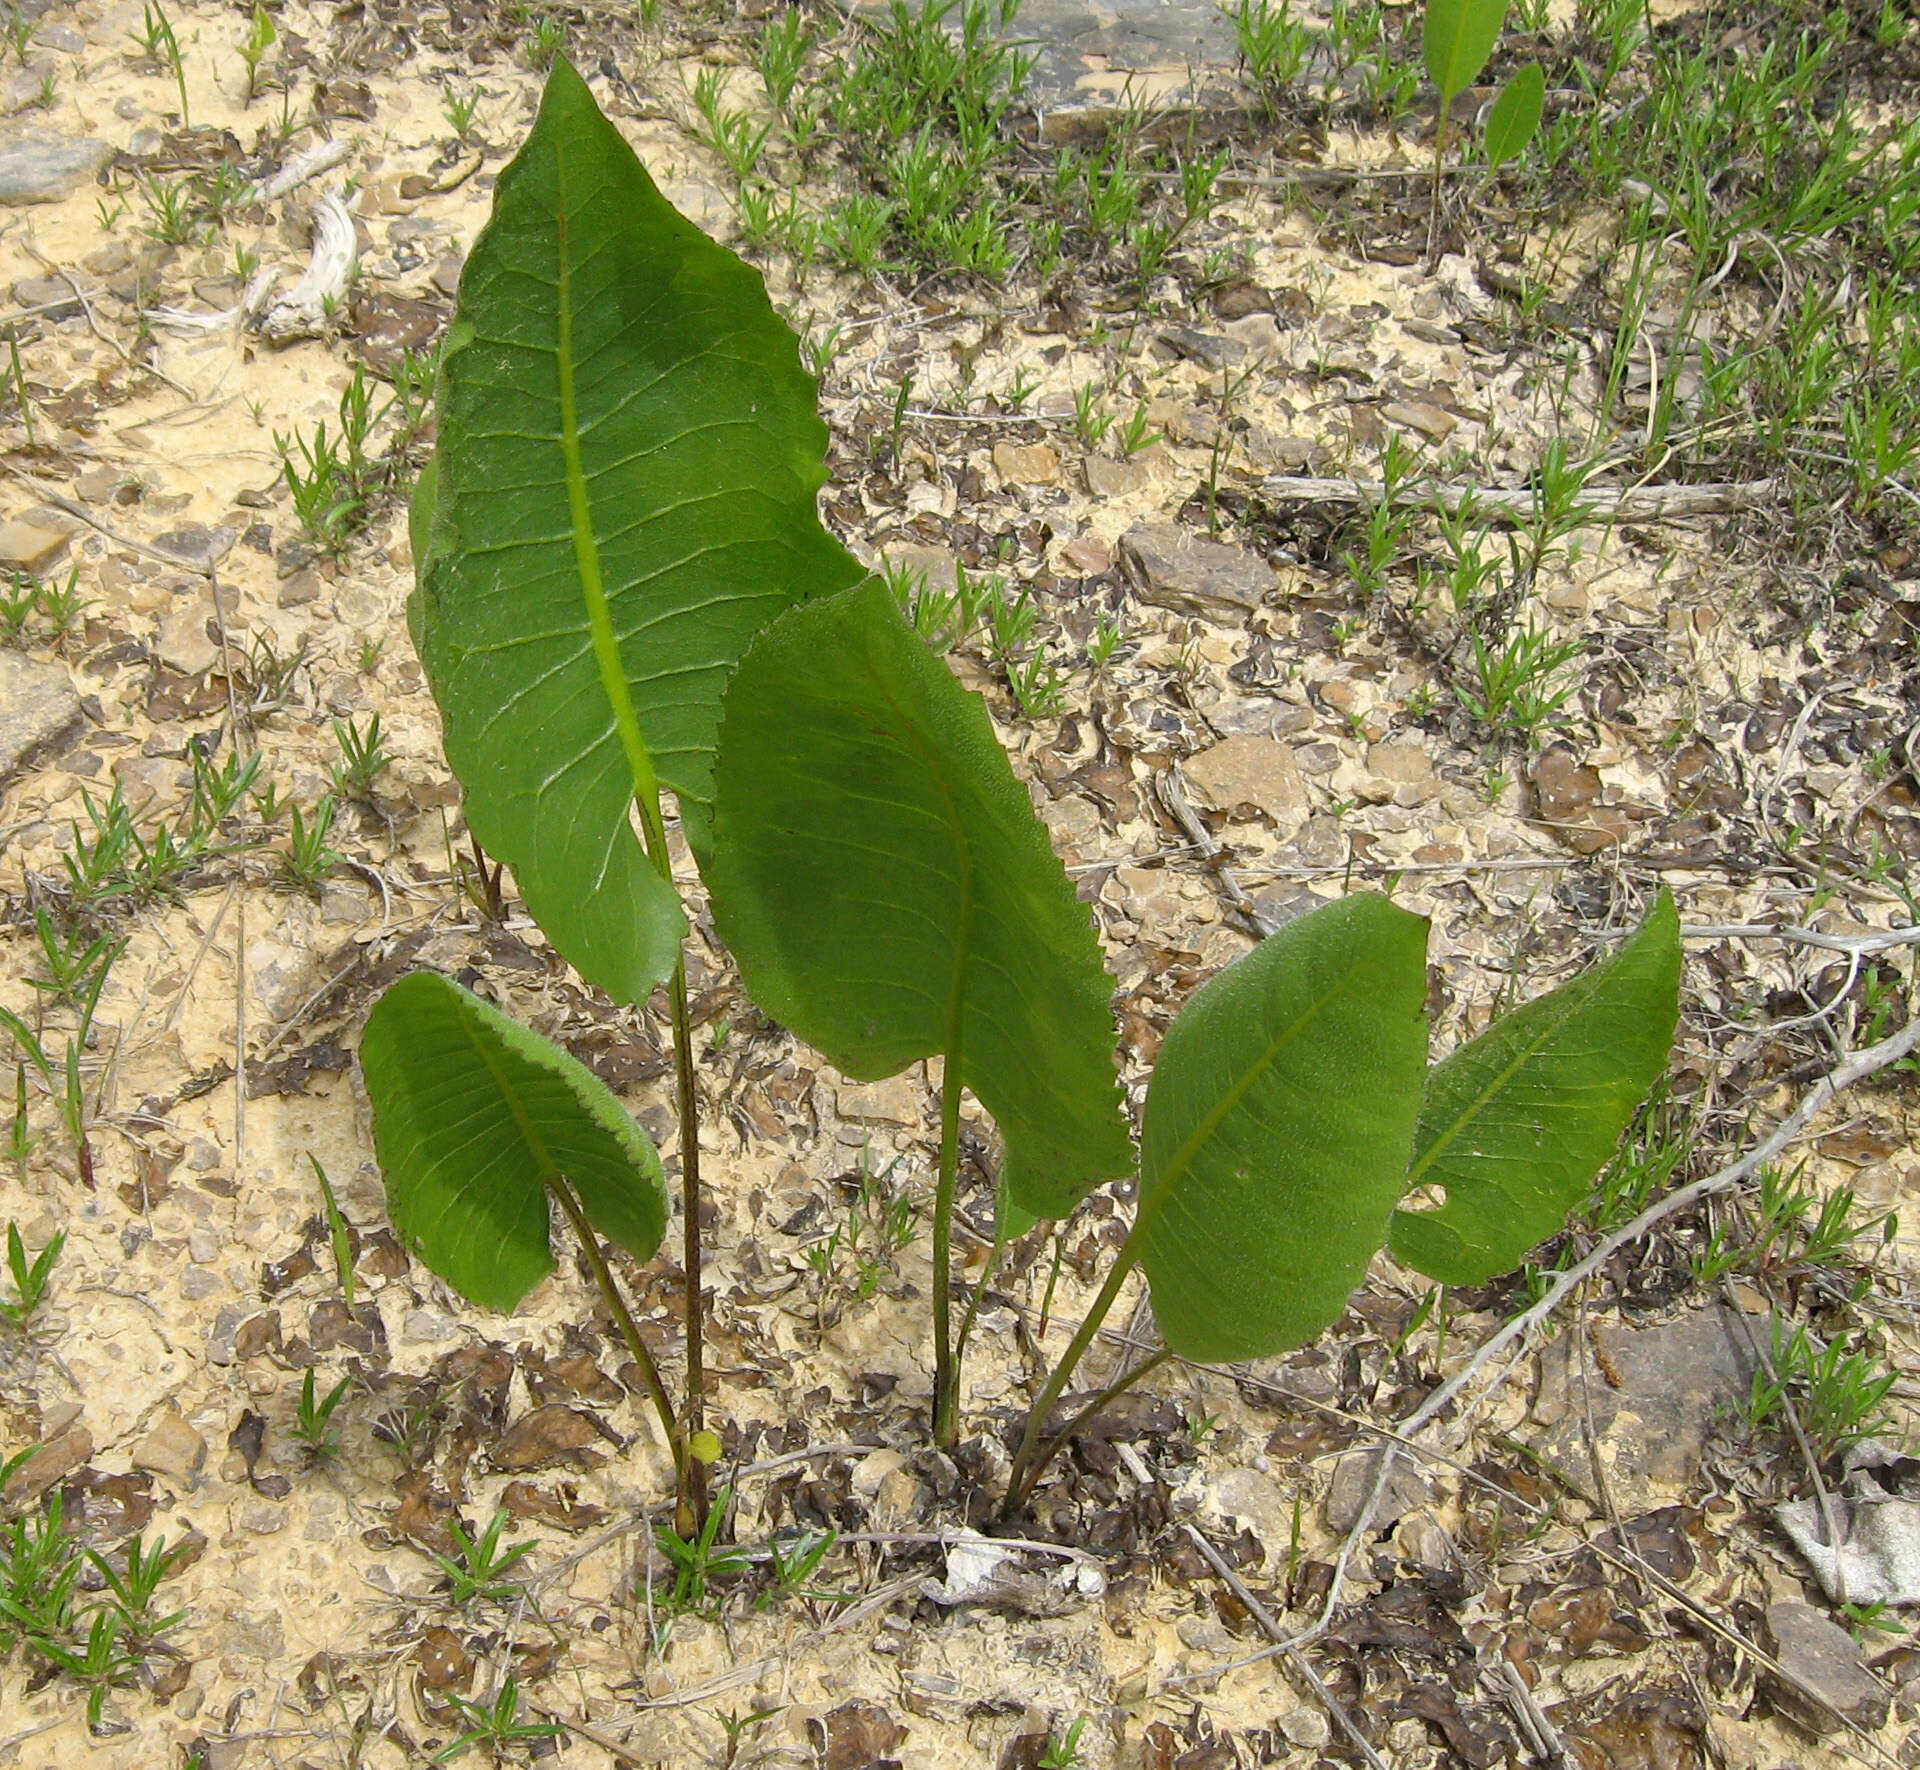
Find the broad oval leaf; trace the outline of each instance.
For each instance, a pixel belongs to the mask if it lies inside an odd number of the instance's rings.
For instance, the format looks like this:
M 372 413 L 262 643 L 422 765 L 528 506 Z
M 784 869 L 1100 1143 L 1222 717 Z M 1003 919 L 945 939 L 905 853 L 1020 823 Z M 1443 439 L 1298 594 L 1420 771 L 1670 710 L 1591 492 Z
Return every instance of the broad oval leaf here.
M 1407 1184 L 1444 1188 L 1444 1201 L 1437 1209 L 1396 1211 L 1391 1244 L 1397 1258 L 1445 1284 L 1479 1284 L 1516 1267 L 1531 1248 L 1560 1228 L 1615 1148 L 1621 1133 L 1665 1067 L 1677 1023 L 1680 968 L 1679 924 L 1671 896 L 1663 891 L 1642 928 L 1603 963 L 1508 1014 L 1432 1069 Z
M 1006 1141 L 1004 1184 L 1014 1205 L 1041 1217 L 1065 1214 L 1094 1182 L 1128 1172 L 1132 1158 L 1119 1093 L 1110 987 L 1087 908 L 1079 902 L 977 696 L 965 691 L 905 622 L 884 584 L 872 582 L 787 612 L 753 643 L 728 691 L 715 772 L 714 850 L 706 872 L 716 921 L 754 999 L 857 1080 L 880 1079 L 932 1054 L 944 1056 L 946 1086 L 968 1086 L 994 1116 Z
M 683 924 L 675 893 L 648 861 L 629 824 L 629 805 L 673 788 L 697 855 L 704 851 L 713 741 L 726 678 L 753 633 L 788 604 L 857 581 L 862 571 L 817 519 L 827 435 L 792 335 L 770 306 L 760 276 L 671 208 L 571 66 L 556 61 L 530 139 L 500 177 L 492 216 L 469 254 L 440 372 L 436 466 L 416 502 L 418 589 L 409 621 L 444 719 L 446 753 L 465 790 L 468 821 L 491 853 L 509 862 L 531 914 L 579 972 L 621 1000 L 640 1000 L 672 967 Z
M 1376 896 L 1356 893 L 1292 922 L 1206 984 L 1184 1007 L 1168 1032 L 1149 1090 L 1142 1140 L 1138 1241 L 1160 1331 L 1176 1354 L 1201 1362 L 1227 1362 L 1275 1354 L 1310 1340 L 1336 1319 L 1380 1246 L 1404 1182 L 1425 1068 L 1426 921 Z
M 1537 131 L 1543 114 L 1545 87 L 1544 73 L 1538 63 L 1528 63 L 1518 70 L 1498 94 L 1488 116 L 1485 134 L 1485 149 L 1490 167 L 1497 167 L 1525 150 Z
M 1505 21 L 1509 0 L 1427 0 L 1423 23 L 1423 51 L 1426 70 L 1440 92 L 1443 110 L 1456 96 L 1470 86 L 1489 60 Z
M 373 1136 L 393 1222 L 405 1244 L 460 1293 L 483 1307 L 510 1311 L 553 1267 L 546 1182 L 557 1174 L 571 1182 L 595 1228 L 640 1260 L 650 1258 L 663 1236 L 669 1210 L 666 1185 L 656 1148 L 605 1085 L 573 1057 L 437 973 L 416 972 L 389 986 L 368 1017 L 359 1058 L 373 1111 Z

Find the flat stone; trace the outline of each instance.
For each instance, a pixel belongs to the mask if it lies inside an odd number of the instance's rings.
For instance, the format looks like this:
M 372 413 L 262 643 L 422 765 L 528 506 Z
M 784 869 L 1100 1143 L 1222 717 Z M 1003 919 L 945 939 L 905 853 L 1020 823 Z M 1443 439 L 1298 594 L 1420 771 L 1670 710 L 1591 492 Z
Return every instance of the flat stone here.
M 1458 426 L 1458 420 L 1440 407 L 1424 401 L 1388 401 L 1381 409 L 1381 417 L 1402 428 L 1411 428 L 1435 443 L 1444 442 Z
M 1378 1476 L 1380 1452 L 1374 1451 L 1348 1453 L 1336 1464 L 1325 1502 L 1328 1526 L 1342 1536 L 1353 1528 Z M 1425 1480 L 1407 1458 L 1397 1459 L 1386 1489 L 1374 1511 L 1369 1529 L 1380 1534 L 1392 1529 L 1409 1511 L 1430 1502 L 1432 1495 Z
M 230 552 L 238 537 L 238 529 L 225 525 L 215 526 L 193 523 L 184 524 L 157 537 L 152 544 L 156 550 L 169 556 L 181 564 L 195 570 L 209 572 Z
M 12 286 L 12 298 L 21 308 L 39 310 L 49 321 L 77 317 L 85 310 L 75 286 L 62 277 L 35 277 L 19 279 Z M 91 279 L 75 279 L 81 289 L 90 292 Z
M 161 1416 L 152 1429 L 131 1451 L 131 1461 L 134 1467 L 160 1474 L 184 1487 L 190 1488 L 197 1485 L 205 1463 L 207 1446 L 203 1436 L 176 1412 L 170 1410 Z
M 1244 549 L 1204 539 L 1176 523 L 1154 522 L 1134 525 L 1122 539 L 1123 555 L 1134 575 L 1141 601 L 1178 612 L 1193 612 L 1210 615 L 1239 615 L 1257 609 L 1275 586 L 1274 572 L 1262 559 Z
M 278 1660 L 286 1650 L 283 1624 L 279 1612 L 270 1610 L 256 1615 L 234 1608 L 212 1629 L 211 1642 L 217 1651 L 260 1660 Z
M 1433 760 L 1418 745 L 1402 742 L 1383 742 L 1370 746 L 1367 757 L 1368 766 L 1374 774 L 1395 785 L 1421 785 L 1434 780 Z
M 1062 561 L 1075 571 L 1091 576 L 1103 574 L 1112 568 L 1114 554 L 1108 543 L 1096 536 L 1082 536 L 1066 544 L 1062 549 Z
M 68 537 L 66 532 L 23 517 L 0 523 L 0 568 L 38 574 L 59 557 L 67 545 Z
M 277 606 L 283 609 L 302 607 L 314 603 L 326 589 L 326 581 L 319 572 L 310 567 L 296 572 L 280 583 L 277 595 Z
M 1000 441 L 993 446 L 992 455 L 995 470 L 1003 484 L 1049 485 L 1058 482 L 1060 468 L 1060 459 L 1057 451 L 1047 444 L 1020 444 Z
M 10 777 L 27 758 L 65 734 L 81 717 L 81 705 L 65 665 L 31 659 L 9 650 L 0 650 L 0 783 Z
M 1281 346 L 1281 334 L 1277 323 L 1271 313 L 1254 313 L 1230 322 L 1223 328 L 1227 337 L 1239 344 L 1256 360 L 1277 355 Z
M 97 138 L 75 136 L 39 129 L 25 129 L 0 142 L 0 204 L 17 206 L 58 202 L 73 194 L 81 185 L 95 176 L 116 154 L 111 144 Z
M 1349 857 L 1349 833 L 1342 821 L 1326 814 L 1310 818 L 1299 831 L 1292 844 L 1291 854 L 1301 865 L 1314 868 L 1344 867 Z
M 1768 1606 L 1765 1619 L 1775 1644 L 1774 1656 L 1791 1680 L 1769 1677 L 1770 1690 L 1779 1705 L 1816 1734 L 1841 1732 L 1841 1723 L 1829 1710 L 1871 1733 L 1886 1725 L 1890 1711 L 1890 1693 L 1864 1662 L 1857 1645 L 1849 1632 L 1806 1603 L 1784 1600 Z
M 1579 855 L 1592 855 L 1625 842 L 1628 821 L 1622 808 L 1602 802 L 1603 782 L 1597 770 L 1580 762 L 1569 745 L 1556 744 L 1543 751 L 1531 769 L 1538 818 L 1558 839 Z
M 1131 495 L 1147 488 L 1152 483 L 1152 474 L 1143 464 L 1132 461 L 1116 461 L 1104 456 L 1090 455 L 1084 459 L 1083 472 L 1087 491 L 1096 497 L 1113 499 Z
M 46 76 L 32 67 L 18 67 L 10 70 L 0 78 L 0 115 L 13 116 L 40 104 L 46 89 Z
M 237 1511 L 235 1522 L 243 1529 L 254 1535 L 275 1535 L 286 1528 L 289 1520 L 286 1508 L 255 1497 L 245 1502 Z
M 81 261 L 83 269 L 96 276 L 104 277 L 126 270 L 132 262 L 131 252 L 125 243 L 117 240 L 107 242 L 84 256 Z
M 134 501 L 138 494 L 138 485 L 129 474 L 110 467 L 99 467 L 79 474 L 74 481 L 75 494 L 85 503 L 97 506 Z
M 5 1497 L 15 1506 L 30 1505 L 67 1476 L 86 1465 L 93 1453 L 93 1442 L 90 1431 L 84 1424 L 72 1423 L 43 1441 L 14 1473 L 5 1488 Z
M 1593 1481 L 1584 1414 L 1590 1402 L 1595 1436 L 1610 1488 L 1620 1506 L 1640 1512 L 1668 1502 L 1698 1476 L 1707 1441 L 1717 1422 L 1734 1414 L 1749 1395 L 1755 1359 L 1741 1319 L 1717 1303 L 1666 1322 L 1644 1327 L 1595 1326 L 1593 1337 L 1608 1366 L 1605 1378 L 1593 1374 L 1583 1387 L 1579 1370 L 1569 1367 L 1569 1346 L 1578 1336 L 1560 1336 L 1542 1353 L 1542 1383 L 1533 1418 L 1547 1428 L 1539 1447 L 1542 1454 L 1577 1491 L 1591 1492 Z
M 838 1082 L 835 1087 L 836 1106 L 843 1119 L 878 1121 L 917 1128 L 922 1122 L 924 1092 L 912 1077 L 904 1074 L 873 1083 Z
M 1288 833 L 1305 817 L 1309 803 L 1307 789 L 1290 747 L 1266 736 L 1233 736 L 1186 762 L 1185 772 L 1201 802 L 1212 809 L 1243 817 L 1251 811 L 1283 825 Z
M 208 633 L 208 613 L 200 597 L 194 596 L 165 614 L 160 621 L 156 641 L 157 656 L 168 668 L 187 676 L 198 677 L 211 668 L 220 656 L 218 646 Z

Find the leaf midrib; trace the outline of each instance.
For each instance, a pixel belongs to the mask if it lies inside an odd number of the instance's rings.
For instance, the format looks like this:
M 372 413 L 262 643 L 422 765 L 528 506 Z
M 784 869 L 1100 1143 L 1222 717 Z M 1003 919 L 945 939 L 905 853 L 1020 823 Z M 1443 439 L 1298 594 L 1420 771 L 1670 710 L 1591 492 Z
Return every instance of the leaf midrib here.
M 557 198 L 556 361 L 561 412 L 559 440 L 562 452 L 574 553 L 597 667 L 622 745 L 643 817 L 659 800 L 657 776 L 639 724 L 614 632 L 602 572 L 581 448 L 572 338 L 572 271 L 566 152 L 564 137 L 556 133 L 554 146 Z
M 1458 1139 L 1467 1125 L 1481 1115 L 1494 1095 L 1505 1088 L 1515 1074 L 1561 1031 L 1597 992 L 1589 991 L 1585 997 L 1569 1003 L 1558 1017 L 1543 1017 L 1542 1031 L 1535 1040 L 1521 1043 L 1512 1062 L 1494 1074 L 1485 1087 L 1471 1098 L 1466 1108 L 1457 1114 L 1453 1122 L 1424 1155 L 1416 1157 L 1408 1172 L 1407 1187 L 1409 1191 L 1421 1183 L 1421 1178 Z
M 1143 1187 L 1139 1211 L 1129 1241 L 1137 1244 L 1147 1233 L 1179 1179 L 1187 1172 L 1199 1151 L 1260 1078 L 1268 1071 L 1282 1050 L 1296 1039 L 1372 960 L 1365 955 L 1338 978 L 1249 1064 L 1234 1084 L 1201 1119 L 1162 1169 L 1150 1193 Z

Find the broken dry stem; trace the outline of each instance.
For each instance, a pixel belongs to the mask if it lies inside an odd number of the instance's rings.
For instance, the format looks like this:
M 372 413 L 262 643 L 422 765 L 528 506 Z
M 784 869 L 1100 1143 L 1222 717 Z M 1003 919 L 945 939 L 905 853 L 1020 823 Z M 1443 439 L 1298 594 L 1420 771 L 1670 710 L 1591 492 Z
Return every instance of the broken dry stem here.
M 996 1200 L 994 1235 L 980 1276 L 973 1287 L 959 1328 L 955 1336 L 953 1356 L 957 1372 L 964 1359 L 967 1344 L 986 1293 L 996 1274 L 1007 1243 L 1006 1222 L 1007 1202 L 1003 1192 Z
M 547 1186 L 562 1207 L 574 1229 L 598 1289 L 639 1369 L 664 1431 L 674 1463 L 683 1506 L 689 1503 L 687 1492 L 689 1468 L 696 1466 L 688 1455 L 686 1442 L 657 1366 L 618 1287 L 577 1192 L 563 1175 L 549 1176 Z

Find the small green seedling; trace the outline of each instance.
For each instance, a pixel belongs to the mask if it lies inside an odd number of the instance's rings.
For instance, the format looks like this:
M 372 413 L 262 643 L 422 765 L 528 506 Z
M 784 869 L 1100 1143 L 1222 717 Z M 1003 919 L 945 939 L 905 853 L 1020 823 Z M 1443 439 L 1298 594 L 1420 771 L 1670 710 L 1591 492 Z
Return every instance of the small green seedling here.
M 350 1311 L 354 1308 L 355 1278 L 351 1230 L 340 1208 L 328 1175 L 317 1157 L 309 1153 L 309 1160 L 322 1193 L 332 1252 L 343 1304 Z
M 1077 1716 L 1069 1726 L 1064 1736 L 1050 1735 L 1037 1761 L 1039 1770 L 1083 1770 L 1084 1762 L 1080 1754 L 1080 1742 L 1086 1722 L 1086 1716 Z
M 376 807 L 378 802 L 377 785 L 381 774 L 390 766 L 392 759 L 384 745 L 380 713 L 374 712 L 364 731 L 356 720 L 334 720 L 333 730 L 342 753 L 342 760 L 333 770 L 334 790 L 349 802 Z
M 502 1747 L 564 1736 L 565 1729 L 556 1723 L 520 1720 L 520 1695 L 516 1680 L 509 1674 L 491 1705 L 476 1704 L 454 1696 L 449 1699 L 469 1729 L 434 1755 L 433 1763 L 447 1762 L 476 1745 L 484 1745 L 497 1763 Z
M 246 69 L 246 86 L 242 108 L 250 106 L 259 89 L 260 71 L 268 52 L 276 41 L 278 33 L 273 20 L 259 0 L 255 0 L 249 23 L 248 33 L 241 45 L 239 52 Z
M 715 1717 L 722 1729 L 726 1739 L 725 1754 L 722 1760 L 722 1770 L 733 1770 L 738 1763 L 740 1750 L 750 1733 L 785 1712 L 784 1705 L 752 1711 L 743 1716 L 732 1710 L 723 1715 L 716 1713 Z
M 345 1376 L 323 1397 L 318 1396 L 314 1370 L 309 1367 L 304 1376 L 295 1420 L 289 1434 L 303 1446 L 310 1462 L 317 1463 L 329 1460 L 338 1452 L 338 1441 L 333 1416 L 351 1387 L 351 1374 Z
M 473 134 L 480 96 L 477 90 L 469 88 L 458 92 L 449 90 L 443 102 L 443 112 L 457 139 L 465 145 Z
M 72 1644 L 49 1635 L 30 1635 L 27 1640 L 28 1650 L 87 1689 L 86 1713 L 90 1730 L 98 1734 L 102 1724 L 105 1701 L 112 1690 L 134 1682 L 142 1661 L 124 1642 L 123 1623 L 117 1609 L 105 1606 L 95 1609 L 84 1639 Z
M 462 1610 L 477 1602 L 511 1603 L 522 1595 L 523 1585 L 508 1576 L 531 1551 L 533 1544 L 523 1543 L 501 1550 L 500 1537 L 510 1515 L 504 1509 L 496 1511 L 484 1530 L 471 1538 L 457 1518 L 449 1520 L 448 1529 L 458 1549 L 458 1559 L 436 1553 L 433 1558 L 447 1582 L 449 1603 Z
M 13 1302 L 0 1301 L 0 1322 L 17 1332 L 24 1332 L 44 1300 L 50 1285 L 54 1266 L 64 1245 L 65 1232 L 57 1232 L 30 1261 L 17 1223 L 9 1221 L 7 1233 L 7 1262 L 15 1293 Z
M 144 58 L 174 76 L 179 94 L 182 127 L 191 127 L 184 67 L 184 52 L 171 22 L 157 0 L 146 0 L 142 28 L 132 35 Z
M 739 1576 L 751 1566 L 751 1556 L 746 1549 L 717 1542 L 730 1508 L 731 1490 L 723 1488 L 714 1495 L 707 1517 L 697 1532 L 686 1535 L 665 1526 L 655 1527 L 654 1540 L 673 1567 L 673 1583 L 663 1602 L 670 1614 L 702 1614 L 714 1604 L 714 1582 Z
M 191 1554 L 194 1544 L 184 1541 L 169 1548 L 164 1537 L 158 1538 L 151 1549 L 145 1547 L 142 1536 L 137 1533 L 127 1542 L 118 1564 L 91 1547 L 85 1552 L 105 1583 L 125 1637 L 138 1648 L 150 1642 L 185 1618 L 184 1610 L 156 1616 L 154 1602 L 160 1583 Z
M 316 804 L 310 822 L 297 804 L 288 804 L 290 825 L 289 846 L 281 862 L 283 878 L 295 889 L 310 895 L 318 895 L 325 881 L 341 863 L 342 857 L 328 842 L 338 804 L 335 794 L 329 792 Z

